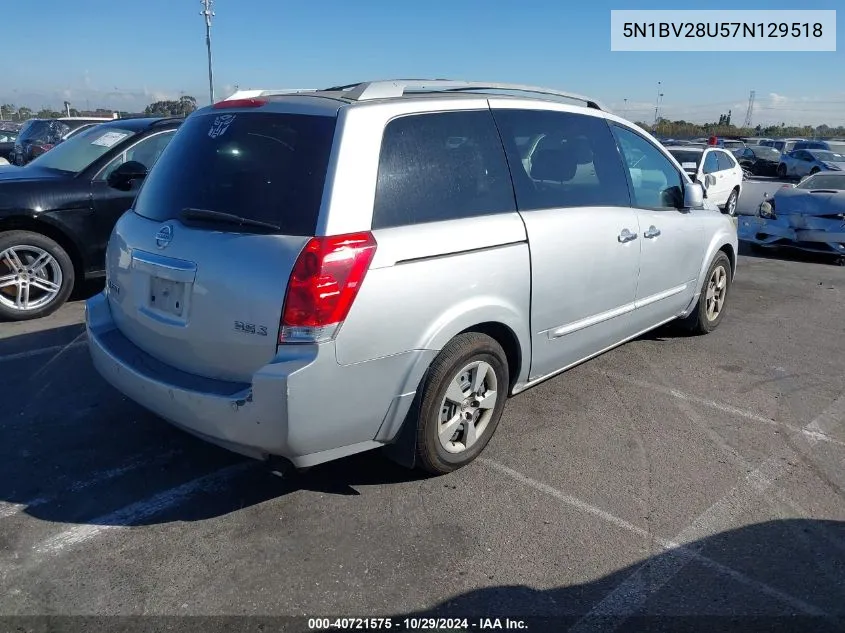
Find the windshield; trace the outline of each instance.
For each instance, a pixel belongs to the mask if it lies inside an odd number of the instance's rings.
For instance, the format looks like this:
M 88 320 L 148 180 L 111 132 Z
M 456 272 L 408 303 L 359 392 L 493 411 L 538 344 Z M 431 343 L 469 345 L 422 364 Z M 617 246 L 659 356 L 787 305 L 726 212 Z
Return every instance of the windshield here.
M 21 131 L 18 139 L 20 142 L 29 141 L 33 141 L 57 144 L 61 141 L 62 136 L 68 132 L 70 128 L 66 125 L 56 120 L 34 120 Z
M 809 190 L 827 189 L 830 190 L 845 191 L 845 174 L 818 173 L 818 174 L 811 176 L 795 186 L 796 189 Z
M 694 163 L 697 167 L 699 164 L 704 153 L 699 151 L 677 150 L 669 150 L 671 155 L 683 166 L 684 163 Z
M 766 147 L 760 146 L 752 149 L 755 155 L 760 158 L 771 158 L 776 159 L 780 157 L 780 153 L 777 149 L 770 147 Z
M 814 150 L 810 151 L 810 153 L 813 157 L 820 161 L 835 162 L 845 162 L 845 157 L 841 154 L 830 151 Z
M 273 113 L 240 112 L 193 115 L 183 124 L 143 184 L 135 206 L 136 214 L 158 221 L 176 219 L 185 208 L 232 214 L 254 221 L 278 226 L 281 233 L 292 235 L 311 235 L 315 232 L 335 129 L 336 117 Z M 231 224 L 226 230 L 237 230 Z M 247 230 L 243 225 L 237 231 Z
M 74 173 L 82 171 L 107 152 L 114 146 L 135 134 L 133 131 L 117 127 L 102 127 L 97 126 L 86 130 L 58 144 L 55 148 L 32 161 L 30 165 Z

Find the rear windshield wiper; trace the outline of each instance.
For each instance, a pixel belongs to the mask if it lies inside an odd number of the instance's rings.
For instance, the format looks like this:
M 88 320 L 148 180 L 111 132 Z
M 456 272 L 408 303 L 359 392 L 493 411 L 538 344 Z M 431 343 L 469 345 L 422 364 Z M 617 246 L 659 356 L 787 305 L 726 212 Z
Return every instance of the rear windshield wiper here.
M 278 231 L 281 227 L 271 223 L 255 220 L 224 212 L 205 209 L 193 208 L 184 208 L 178 216 L 182 219 L 207 220 L 240 225 L 241 226 L 248 226 Z

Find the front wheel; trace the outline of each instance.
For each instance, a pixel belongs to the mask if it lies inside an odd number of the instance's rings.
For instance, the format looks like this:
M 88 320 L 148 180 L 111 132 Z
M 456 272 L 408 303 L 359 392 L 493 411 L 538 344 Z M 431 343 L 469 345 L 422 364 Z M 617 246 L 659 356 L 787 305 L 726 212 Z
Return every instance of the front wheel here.
M 730 260 L 724 252 L 720 251 L 714 259 L 708 271 L 698 302 L 690 315 L 683 319 L 681 323 L 688 331 L 694 334 L 708 334 L 717 328 L 723 317 L 726 309 L 726 302 L 731 282 L 731 267 Z
M 813 167 L 809 173 L 810 176 L 817 174 L 821 170 L 817 167 Z
M 46 316 L 58 310 L 69 297 L 74 285 L 74 269 L 71 259 L 62 247 L 53 240 L 40 234 L 26 231 L 11 231 L 0 234 L 0 318 L 16 321 L 30 320 Z
M 785 179 L 787 176 L 787 170 L 785 164 L 781 163 L 782 164 L 779 164 L 776 170 L 777 176 L 782 179 Z
M 491 438 L 500 420 L 508 393 L 509 371 L 505 353 L 497 342 L 485 334 L 470 332 L 458 336 L 448 343 L 432 363 L 423 390 L 417 425 L 417 457 L 422 468 L 432 474 L 444 474 L 455 470 L 471 462 L 480 454 Z

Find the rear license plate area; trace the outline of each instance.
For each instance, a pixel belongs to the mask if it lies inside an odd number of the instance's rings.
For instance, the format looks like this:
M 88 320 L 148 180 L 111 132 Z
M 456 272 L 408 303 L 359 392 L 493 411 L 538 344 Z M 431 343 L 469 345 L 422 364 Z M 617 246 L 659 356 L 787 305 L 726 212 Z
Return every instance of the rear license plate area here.
M 157 277 L 151 275 L 147 300 L 147 306 L 151 309 L 169 316 L 184 317 L 186 306 L 186 290 L 187 284 Z

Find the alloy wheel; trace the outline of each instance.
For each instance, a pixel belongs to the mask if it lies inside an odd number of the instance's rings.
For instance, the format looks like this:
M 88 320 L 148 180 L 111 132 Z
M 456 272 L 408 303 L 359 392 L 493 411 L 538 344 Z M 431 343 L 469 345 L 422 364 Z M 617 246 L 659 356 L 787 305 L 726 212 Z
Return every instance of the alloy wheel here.
M 449 453 L 461 453 L 472 447 L 485 432 L 493 415 L 497 399 L 497 380 L 495 371 L 491 365 L 484 361 L 473 361 L 458 372 L 450 382 L 445 395 L 441 403 L 438 427 L 438 436 L 442 447 Z
M 705 299 L 706 299 L 706 314 L 709 321 L 714 321 L 718 318 L 722 311 L 727 291 L 727 272 L 723 266 L 717 266 L 713 271 L 708 282 Z
M 11 309 L 19 311 L 30 311 L 39 309 L 54 301 L 61 291 L 63 280 L 62 270 L 57 260 L 47 250 L 31 245 L 17 245 L 0 252 L 0 303 Z

